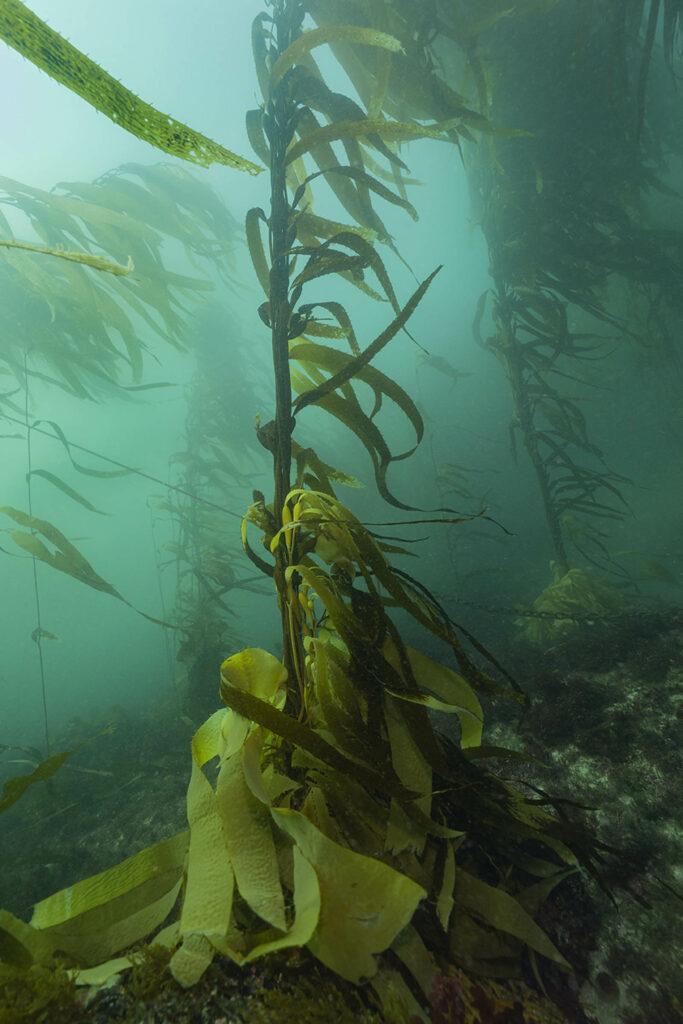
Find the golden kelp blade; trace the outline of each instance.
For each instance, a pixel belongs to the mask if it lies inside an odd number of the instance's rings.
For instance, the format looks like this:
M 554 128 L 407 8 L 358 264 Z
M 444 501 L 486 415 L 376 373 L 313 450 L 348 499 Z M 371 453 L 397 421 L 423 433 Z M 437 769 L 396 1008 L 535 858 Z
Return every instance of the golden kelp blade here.
M 448 713 L 457 713 L 461 727 L 461 747 L 466 748 L 475 747 L 481 744 L 483 724 L 483 711 L 480 701 L 467 681 L 448 667 L 416 650 L 406 645 L 405 650 L 414 676 L 419 685 L 435 694 L 437 699 L 431 698 L 426 694 L 415 695 L 396 693 L 392 695 L 397 699 L 411 701 L 433 709 Z M 398 653 L 393 644 L 387 643 L 384 650 L 384 654 L 388 661 L 400 672 L 400 663 Z
M 571 970 L 569 964 L 547 936 L 517 900 L 509 893 L 503 890 L 489 885 L 461 868 L 457 867 L 455 876 L 454 897 L 455 903 L 496 929 L 514 936 L 528 946 L 562 967 Z M 457 928 L 457 915 L 452 927 Z
M 214 790 L 199 766 L 194 762 L 187 794 L 187 803 L 190 837 L 186 887 L 180 923 L 182 944 L 172 957 L 170 968 L 176 980 L 185 987 L 196 983 L 210 963 L 217 948 L 225 945 L 231 918 L 234 887 L 234 876 L 225 842 Z
M 126 265 L 122 265 L 104 257 L 88 253 L 79 253 L 57 248 L 46 247 L 4 239 L 0 239 L 0 246 L 7 248 L 14 248 L 52 256 L 92 267 L 101 271 L 112 273 L 116 276 L 127 276 L 135 269 L 130 255 Z
M 112 868 L 84 880 L 56 893 L 37 904 L 30 922 L 31 926 L 46 933 L 56 949 L 69 953 L 86 966 L 93 966 L 149 935 L 165 918 L 173 907 L 181 886 L 184 863 L 188 847 L 189 831 L 184 831 L 146 848 Z
M 0 910 L 0 961 L 4 964 L 10 964 L 20 967 L 26 967 L 33 963 L 48 959 L 52 955 L 54 948 L 52 941 L 49 937 L 18 918 L 6 910 Z
M 221 767 L 217 782 L 215 799 L 222 822 L 224 842 L 241 896 L 259 917 L 281 931 L 286 931 L 285 905 L 272 826 L 268 809 L 252 792 L 244 776 L 242 751 L 226 759 Z
M 301 853 L 314 868 L 320 885 L 321 905 L 318 925 L 307 946 L 314 955 L 339 975 L 356 984 L 376 973 L 377 965 L 373 955 L 384 951 L 411 919 L 419 902 L 427 895 L 424 889 L 409 878 L 380 861 L 354 852 L 328 839 L 300 812 L 281 808 L 270 811 L 276 824 L 292 838 Z
M 139 98 L 51 28 L 19 0 L 4 0 L 0 7 L 0 37 L 19 53 L 133 135 L 174 156 L 205 166 L 217 162 L 256 174 L 263 169 L 249 161 L 230 152 L 214 141 L 165 115 Z

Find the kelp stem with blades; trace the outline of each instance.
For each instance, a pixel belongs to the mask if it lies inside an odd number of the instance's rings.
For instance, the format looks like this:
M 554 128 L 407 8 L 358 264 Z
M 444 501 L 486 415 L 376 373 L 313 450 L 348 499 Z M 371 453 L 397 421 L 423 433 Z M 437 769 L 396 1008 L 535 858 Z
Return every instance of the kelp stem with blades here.
M 269 227 L 271 265 L 269 306 L 271 326 L 271 342 L 274 373 L 276 413 L 271 434 L 275 490 L 273 512 L 276 522 L 281 522 L 286 498 L 290 490 L 290 478 L 293 417 L 289 362 L 290 320 L 292 311 L 289 299 L 290 275 L 290 250 L 295 234 L 291 228 L 286 176 L 286 153 L 294 133 L 297 106 L 290 95 L 289 80 L 286 75 L 273 89 L 263 116 L 263 126 L 270 148 L 271 213 Z M 292 611 L 285 598 L 287 588 L 284 577 L 287 563 L 287 549 L 283 538 L 276 552 L 275 582 L 279 593 L 283 643 L 283 661 L 290 677 L 302 680 L 304 655 L 299 630 L 291 628 Z M 277 3 L 274 12 L 273 29 L 277 54 L 283 53 L 299 34 L 303 15 L 301 3 Z
M 510 428 L 510 440 L 513 456 L 515 452 L 514 430 L 519 429 L 534 470 L 542 500 L 545 516 L 558 566 L 564 574 L 569 569 L 569 563 L 558 511 L 553 501 L 551 485 L 546 464 L 539 450 L 539 438 L 533 422 L 533 409 L 528 395 L 522 346 L 517 337 L 511 309 L 505 300 L 505 285 L 497 281 L 495 310 L 494 314 L 497 330 L 497 350 L 505 361 L 512 394 L 514 418 Z

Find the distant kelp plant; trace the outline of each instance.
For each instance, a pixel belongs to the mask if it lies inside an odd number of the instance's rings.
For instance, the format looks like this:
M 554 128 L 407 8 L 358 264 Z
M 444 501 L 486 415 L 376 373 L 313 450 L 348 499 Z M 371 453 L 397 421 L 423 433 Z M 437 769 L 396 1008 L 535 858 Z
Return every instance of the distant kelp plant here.
M 0 395 L 0 413 L 7 428 L 2 441 L 13 446 L 26 444 L 27 510 L 1 505 L 0 512 L 13 524 L 4 531 L 25 554 L 95 589 L 125 601 L 114 585 L 103 579 L 78 548 L 67 537 L 68 527 L 43 517 L 45 495 L 52 487 L 91 513 L 104 514 L 89 499 L 83 489 L 35 462 L 33 444 L 36 434 L 50 437 L 67 452 L 74 471 L 83 477 L 113 479 L 136 472 L 133 468 L 100 458 L 78 438 L 66 437 L 58 422 L 35 417 L 34 387 L 56 388 L 77 400 L 121 399 L 170 384 L 143 382 L 144 362 L 152 357 L 151 339 L 181 350 L 192 345 L 187 316 L 190 307 L 205 303 L 218 282 L 230 288 L 238 226 L 213 190 L 183 168 L 129 164 L 109 172 L 92 183 L 64 183 L 49 192 L 0 177 L 0 282 L 4 298 L 0 315 L 3 337 L 0 371 L 10 388 Z M 36 627 L 34 631 L 41 680 L 46 754 L 50 753 L 43 642 L 50 635 L 42 621 L 38 577 L 34 575 Z M 170 271 L 162 258 L 162 246 L 173 240 L 187 260 L 201 272 L 195 276 Z M 45 244 L 21 241 L 30 232 Z
M 192 328 L 196 370 L 186 390 L 185 444 L 171 457 L 169 469 L 178 486 L 162 498 L 150 500 L 154 524 L 172 521 L 172 537 L 160 552 L 160 572 L 175 577 L 175 602 L 172 613 L 165 613 L 179 628 L 167 634 L 188 677 L 182 703 L 187 714 L 200 721 L 215 704 L 215 671 L 226 651 L 237 648 L 238 623 L 237 592 L 249 591 L 270 597 L 261 579 L 246 562 L 235 520 L 242 518 L 237 512 L 253 487 L 253 476 L 263 477 L 269 470 L 267 457 L 259 445 L 253 426 L 254 411 L 259 407 L 259 396 L 270 383 L 253 351 L 239 343 L 244 331 L 232 324 L 226 337 L 226 309 L 222 306 L 208 306 L 194 316 Z
M 259 443 L 273 456 L 273 498 L 257 492 L 243 522 L 243 542 L 250 560 L 274 583 L 282 626 L 283 659 L 254 648 L 231 655 L 220 667 L 221 708 L 200 727 L 192 740 L 192 770 L 187 799 L 189 829 L 141 851 L 123 863 L 40 902 L 29 926 L 6 913 L 0 918 L 5 947 L 19 970 L 58 951 L 72 958 L 77 983 L 100 984 L 132 963 L 122 951 L 164 926 L 153 941 L 171 948 L 170 973 L 185 987 L 197 982 L 218 953 L 244 965 L 277 950 L 304 945 L 325 965 L 353 984 L 371 980 L 372 998 L 392 1020 L 425 1019 L 436 970 L 460 964 L 471 972 L 505 977 L 518 974 L 526 957 L 539 972 L 541 957 L 563 970 L 570 965 L 533 918 L 544 897 L 580 866 L 596 872 L 601 850 L 588 831 L 521 793 L 481 765 L 490 756 L 524 756 L 482 745 L 483 714 L 478 694 L 524 702 L 521 694 L 492 680 L 467 652 L 461 631 L 419 581 L 391 564 L 390 556 L 402 553 L 401 541 L 377 534 L 335 496 L 338 485 L 354 482 L 293 432 L 305 429 L 308 406 L 322 408 L 358 437 L 370 456 L 378 492 L 393 506 L 415 521 L 437 520 L 449 529 L 458 519 L 414 509 L 394 495 L 387 478 L 392 462 L 408 457 L 423 435 L 422 419 L 409 395 L 371 361 L 406 325 L 437 271 L 430 273 L 401 305 L 378 246 L 395 247 L 376 208 L 387 202 L 416 214 L 402 191 L 404 165 L 392 143 L 424 137 L 455 143 L 489 127 L 485 117 L 463 105 L 443 122 L 396 121 L 383 116 L 386 77 L 403 44 L 379 27 L 343 23 L 302 31 L 308 5 L 295 0 L 278 0 L 254 20 L 253 48 L 264 104 L 246 115 L 250 138 L 270 177 L 270 212 L 257 208 L 247 214 L 246 232 L 254 267 L 265 296 L 258 313 L 271 334 L 275 395 L 274 416 L 258 428 Z M 374 49 L 386 55 L 367 108 L 328 87 L 312 51 L 342 43 L 363 57 Z M 370 298 L 388 299 L 393 318 L 375 339 L 367 343 L 338 298 L 303 302 L 309 283 L 327 284 L 340 277 Z M 398 607 L 452 650 L 457 671 L 406 645 L 390 612 Z M 393 452 L 378 423 L 378 412 L 389 398 L 411 424 L 416 441 L 408 451 Z M 313 198 L 324 178 L 341 202 L 349 223 L 334 222 L 313 212 Z M 437 736 L 427 713 L 431 708 L 452 714 L 457 739 Z M 370 389 L 375 406 L 366 412 L 358 384 Z M 255 527 L 261 536 L 257 547 L 246 533 Z
M 607 0 L 603 3 L 575 4 L 567 0 L 531 0 L 511 5 L 504 0 L 416 5 L 410 0 L 358 5 L 352 0 L 312 0 L 309 9 L 321 27 L 344 19 L 379 28 L 401 40 L 402 51 L 391 56 L 370 50 L 363 59 L 342 39 L 334 49 L 365 105 L 376 104 L 379 89 L 386 109 L 394 118 L 445 121 L 470 107 L 484 117 L 485 144 L 461 147 L 471 193 L 473 219 L 482 229 L 489 248 L 493 331 L 482 335 L 488 292 L 481 296 L 474 312 L 474 339 L 500 361 L 510 386 L 512 414 L 509 430 L 511 456 L 515 461 L 520 440 L 532 464 L 553 553 L 555 576 L 572 572 L 573 585 L 564 588 L 561 604 L 555 608 L 556 580 L 541 597 L 546 619 L 529 615 L 531 637 L 551 638 L 555 612 L 567 629 L 570 593 L 575 621 L 614 614 L 616 594 L 605 603 L 604 573 L 629 576 L 610 548 L 610 527 L 628 512 L 625 495 L 631 480 L 609 468 L 591 435 L 589 410 L 607 401 L 612 349 L 646 343 L 645 358 L 660 369 L 664 387 L 680 389 L 681 363 L 676 344 L 683 320 L 683 233 L 669 217 L 664 225 L 652 223 L 648 202 L 659 195 L 681 220 L 680 197 L 667 181 L 667 160 L 680 158 L 682 143 L 678 118 L 669 114 L 675 91 L 676 37 L 683 13 L 680 0 Z

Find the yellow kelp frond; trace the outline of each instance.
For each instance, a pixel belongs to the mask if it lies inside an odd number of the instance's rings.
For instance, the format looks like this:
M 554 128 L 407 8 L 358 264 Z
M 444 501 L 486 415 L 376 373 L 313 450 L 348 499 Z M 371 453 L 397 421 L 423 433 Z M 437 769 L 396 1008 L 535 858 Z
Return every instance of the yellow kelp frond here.
M 480 702 L 469 683 L 451 669 L 417 650 L 405 645 L 404 649 L 409 661 L 412 673 L 419 686 L 431 691 L 436 697 L 431 697 L 426 694 L 395 693 L 391 695 L 402 700 L 412 701 L 432 710 L 457 714 L 461 724 L 461 747 L 466 748 L 481 745 L 483 722 L 483 710 Z M 400 672 L 400 660 L 395 645 L 388 639 L 385 644 L 384 655 L 390 663 Z
M 281 710 L 285 703 L 287 672 L 281 662 L 267 651 L 255 648 L 248 648 L 224 661 L 221 666 L 221 678 L 233 686 L 272 704 Z M 212 751 L 211 756 L 218 753 L 222 759 L 230 756 L 241 749 L 252 727 L 248 719 L 230 708 L 211 717 L 198 732 L 195 738 L 216 719 L 216 715 L 221 714 L 219 747 Z
M 0 10 L 0 38 L 26 58 L 130 133 L 161 150 L 179 158 L 204 166 L 217 162 L 256 174 L 263 169 L 231 152 L 212 140 L 164 114 L 139 98 L 51 28 L 19 0 L 3 0 Z
M 65 761 L 83 745 L 82 743 L 72 749 L 55 754 L 39 763 L 31 773 L 10 778 L 4 784 L 0 801 L 0 814 L 7 810 L 18 801 L 29 787 L 35 783 L 49 779 L 56 773 Z
M 3 909 L 0 913 L 0 963 L 14 965 L 18 967 L 26 967 L 32 963 L 39 963 L 48 959 L 54 951 L 54 946 L 50 938 L 45 934 Z
M 88 253 L 79 253 L 56 248 L 46 247 L 4 239 L 0 239 L 0 247 L 19 249 L 58 257 L 67 260 L 89 266 L 95 269 L 113 274 L 117 276 L 128 276 L 134 268 L 132 257 L 129 256 L 127 264 L 123 265 L 115 262 L 104 257 Z
M 187 794 L 187 810 L 190 829 L 189 853 L 186 884 L 180 923 L 181 946 L 173 955 L 170 966 L 173 975 L 181 985 L 186 986 L 196 983 L 212 960 L 216 947 L 225 946 L 232 912 L 234 876 L 223 834 L 222 822 L 217 807 L 214 789 L 195 761 Z
M 248 648 L 229 658 L 222 663 L 220 671 L 223 678 L 232 685 L 253 694 L 263 700 L 273 700 L 278 689 L 287 680 L 287 673 L 281 662 L 267 651 L 256 648 Z
M 116 866 L 58 892 L 37 904 L 31 920 L 31 926 L 45 933 L 56 949 L 69 953 L 82 965 L 93 966 L 147 936 L 162 923 L 174 905 L 181 885 L 189 834 L 185 831 L 134 854 Z
M 622 595 L 590 569 L 571 568 L 565 573 L 552 561 L 553 582 L 546 587 L 533 603 L 532 613 L 527 617 L 516 619 L 516 625 L 521 626 L 526 636 L 532 643 L 540 645 L 556 641 L 577 629 L 582 622 L 616 614 L 623 605 Z
M 419 903 L 428 893 L 405 875 L 378 861 L 354 852 L 328 839 L 301 812 L 280 808 L 271 812 L 278 827 L 289 834 L 301 853 L 314 868 L 320 885 L 321 897 L 320 920 L 308 946 L 315 956 L 341 976 L 357 984 L 376 973 L 377 967 L 373 954 L 384 952 L 411 919 Z
M 292 441 L 292 454 L 296 463 L 297 473 L 295 484 L 296 488 L 307 487 L 314 491 L 321 491 L 334 497 L 333 484 L 340 484 L 348 487 L 359 488 L 364 487 L 363 483 L 353 476 L 335 468 L 322 460 L 312 448 L 304 448 Z
M 319 28 L 303 32 L 278 58 L 271 71 L 270 84 L 271 92 L 281 80 L 287 70 L 298 62 L 315 47 L 325 44 L 342 42 L 355 43 L 382 48 L 389 51 L 403 53 L 405 52 L 399 40 L 389 34 L 372 29 L 351 25 L 337 25 L 329 27 Z

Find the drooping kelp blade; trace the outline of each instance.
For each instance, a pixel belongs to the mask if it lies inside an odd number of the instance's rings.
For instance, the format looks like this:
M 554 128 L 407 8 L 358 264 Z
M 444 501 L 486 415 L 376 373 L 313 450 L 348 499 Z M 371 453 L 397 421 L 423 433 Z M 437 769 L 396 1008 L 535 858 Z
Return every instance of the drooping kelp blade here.
M 27 474 L 27 479 L 32 476 L 39 476 L 51 483 L 70 498 L 89 510 L 100 515 L 109 515 L 109 514 L 97 508 L 82 495 L 77 492 L 58 476 L 45 469 L 36 469 Z
M 263 169 L 231 152 L 212 140 L 162 113 L 140 99 L 51 28 L 19 0 L 5 0 L 0 7 L 0 35 L 8 45 L 133 135 L 174 156 L 204 166 L 217 162 L 256 174 Z
M 29 515 L 15 508 L 4 506 L 0 511 L 32 532 L 27 532 L 13 529 L 8 532 L 17 545 L 39 560 L 93 588 L 102 591 L 128 603 L 111 584 L 99 576 L 87 560 L 68 540 L 60 531 L 49 522 Z M 55 547 L 55 551 L 50 551 L 37 535 L 39 533 Z
M 32 557 L 94 589 L 111 595 L 130 607 L 135 607 L 117 591 L 115 587 L 100 576 L 77 548 L 51 523 L 9 506 L 1 506 L 0 512 L 28 529 L 25 530 L 10 529 L 6 531 L 17 545 Z M 172 624 L 155 618 L 138 609 L 134 609 L 147 620 L 171 628 L 176 628 Z M 42 535 L 56 549 L 51 551 L 38 535 Z

